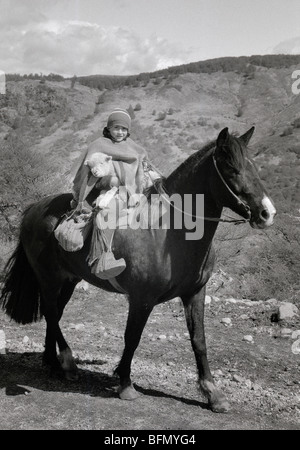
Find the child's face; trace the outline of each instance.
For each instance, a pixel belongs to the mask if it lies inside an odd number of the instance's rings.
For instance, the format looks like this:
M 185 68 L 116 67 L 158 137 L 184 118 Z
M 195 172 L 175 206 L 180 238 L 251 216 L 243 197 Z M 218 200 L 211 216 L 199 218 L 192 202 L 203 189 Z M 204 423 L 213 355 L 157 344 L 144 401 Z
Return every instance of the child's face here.
M 128 132 L 127 128 L 124 127 L 119 125 L 114 125 L 114 126 L 109 128 L 110 133 L 112 137 L 116 142 L 120 142 L 124 139 L 126 138 Z

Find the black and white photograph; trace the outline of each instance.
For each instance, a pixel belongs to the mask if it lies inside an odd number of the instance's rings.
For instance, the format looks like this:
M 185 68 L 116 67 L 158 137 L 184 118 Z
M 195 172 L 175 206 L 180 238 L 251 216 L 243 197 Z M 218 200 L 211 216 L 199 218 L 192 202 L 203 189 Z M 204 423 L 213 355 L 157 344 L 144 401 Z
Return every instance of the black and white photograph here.
M 153 445 L 193 448 L 204 443 L 200 431 L 300 430 L 300 0 L 0 0 L 0 431 L 98 431 L 98 445 L 144 448 Z

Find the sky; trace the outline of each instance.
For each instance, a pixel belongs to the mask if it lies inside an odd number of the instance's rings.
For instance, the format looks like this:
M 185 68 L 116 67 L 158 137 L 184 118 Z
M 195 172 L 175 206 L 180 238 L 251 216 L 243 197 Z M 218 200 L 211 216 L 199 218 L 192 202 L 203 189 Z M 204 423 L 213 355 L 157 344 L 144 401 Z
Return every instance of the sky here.
M 7 73 L 57 73 L 65 76 L 102 74 L 115 75 L 127 75 L 153 71 L 171 66 L 225 56 L 245 56 L 275 53 L 300 54 L 300 0 L 0 0 L 0 71 Z

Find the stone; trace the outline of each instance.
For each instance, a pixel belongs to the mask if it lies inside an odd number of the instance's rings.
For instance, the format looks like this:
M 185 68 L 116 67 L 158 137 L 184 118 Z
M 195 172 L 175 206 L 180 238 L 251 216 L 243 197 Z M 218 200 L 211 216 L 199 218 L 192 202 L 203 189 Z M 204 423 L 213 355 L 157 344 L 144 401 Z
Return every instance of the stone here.
M 217 370 L 213 371 L 213 376 L 217 378 L 221 377 L 225 376 L 224 375 L 221 369 L 215 369 Z
M 290 337 L 292 333 L 292 330 L 289 328 L 282 328 L 281 331 L 281 333 L 280 333 L 282 337 Z
M 28 343 L 29 345 L 30 340 L 28 336 L 24 336 L 23 341 L 22 340 L 23 344 L 27 345 Z
M 237 374 L 234 374 L 232 377 L 233 381 L 240 383 L 244 382 L 245 380 L 243 377 Z
M 246 387 L 249 389 L 253 388 L 252 387 L 252 383 L 250 379 L 246 379 L 245 382 Z
M 293 339 L 298 339 L 296 338 L 300 337 L 300 330 L 296 330 L 292 332 L 291 337 Z
M 243 335 L 243 340 L 248 342 L 253 343 L 253 339 L 252 335 L 245 335 L 244 337 Z
M 211 300 L 211 296 L 207 295 L 205 297 L 205 305 L 209 305 L 210 304 L 212 299 Z
M 222 318 L 220 322 L 224 324 L 226 326 L 231 326 L 232 324 L 232 322 L 230 318 L 226 317 L 227 318 Z
M 243 320 L 246 320 L 250 317 L 246 314 L 242 314 L 238 317 Z
M 158 336 L 158 339 L 161 340 L 166 340 L 167 338 L 167 336 L 163 334 L 162 334 Z
M 237 303 L 237 300 L 231 297 L 232 298 L 227 298 L 226 297 L 225 302 L 234 303 L 234 304 Z
M 278 319 L 281 320 L 293 318 L 294 316 L 298 314 L 298 308 L 293 303 L 287 302 L 282 302 L 282 303 L 278 308 Z
M 278 302 L 277 299 L 273 298 L 266 300 L 266 303 L 272 306 L 277 306 Z
M 89 289 L 89 283 L 87 283 L 87 282 L 83 280 L 81 281 L 76 285 L 76 289 L 81 289 L 87 292 Z
M 296 339 L 298 340 L 294 341 L 291 347 L 292 353 L 294 354 L 298 354 L 296 355 L 300 354 L 300 339 Z
M 5 332 L 2 330 L 0 330 L 0 354 L 5 354 L 6 352 L 6 341 Z

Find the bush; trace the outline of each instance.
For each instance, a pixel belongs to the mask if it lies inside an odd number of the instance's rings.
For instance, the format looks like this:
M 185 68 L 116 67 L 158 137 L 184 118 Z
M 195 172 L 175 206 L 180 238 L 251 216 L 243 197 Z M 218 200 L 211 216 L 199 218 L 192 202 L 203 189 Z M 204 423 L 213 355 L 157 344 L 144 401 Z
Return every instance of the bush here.
M 62 188 L 60 161 L 55 161 L 54 157 L 50 158 L 48 154 L 46 158 L 42 153 L 33 153 L 30 148 L 26 146 L 18 136 L 10 136 L 2 147 L 1 155 L 3 164 L 2 170 L 0 176 L 1 204 L 8 204 L 13 202 L 19 207 L 23 209 L 26 205 L 54 192 L 59 192 Z
M 293 128 L 290 126 L 288 126 L 288 127 L 284 129 L 282 133 L 279 135 L 282 137 L 284 137 L 292 134 L 293 132 Z
M 127 111 L 130 116 L 132 120 L 135 119 L 134 109 L 133 108 L 131 104 L 130 104 L 128 109 L 127 110 Z
M 236 117 L 241 117 L 243 114 L 243 108 L 240 106 L 238 109 L 237 114 L 236 112 Z
M 299 117 L 295 119 L 293 123 L 294 128 L 300 128 L 300 117 Z
M 197 122 L 198 125 L 201 126 L 206 126 L 207 124 L 207 119 L 203 117 L 200 117 Z

